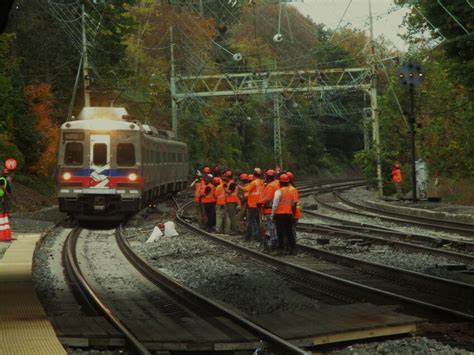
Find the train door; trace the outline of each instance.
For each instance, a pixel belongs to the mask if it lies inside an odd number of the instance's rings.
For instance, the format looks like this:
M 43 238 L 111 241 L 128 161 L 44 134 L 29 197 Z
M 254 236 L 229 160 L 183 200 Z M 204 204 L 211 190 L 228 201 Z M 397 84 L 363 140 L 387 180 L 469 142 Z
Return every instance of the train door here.
M 109 181 L 110 173 L 110 135 L 95 134 L 91 134 L 90 139 L 90 178 L 90 188 L 110 188 L 110 179 Z

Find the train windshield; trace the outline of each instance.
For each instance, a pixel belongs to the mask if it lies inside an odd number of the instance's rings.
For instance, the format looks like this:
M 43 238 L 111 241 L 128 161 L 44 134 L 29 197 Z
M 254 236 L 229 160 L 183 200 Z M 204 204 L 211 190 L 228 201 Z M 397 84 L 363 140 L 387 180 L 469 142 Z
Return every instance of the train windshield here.
M 99 166 L 103 166 L 107 164 L 107 145 L 103 143 L 95 143 L 93 146 L 93 161 L 94 165 Z
M 67 144 L 66 142 L 65 153 L 64 164 L 67 165 L 79 166 L 83 164 L 83 144 L 78 142 L 68 142 Z
M 121 143 L 117 145 L 117 165 L 120 166 L 131 166 L 135 165 L 136 160 L 135 159 L 135 148 L 133 144 L 129 143 Z

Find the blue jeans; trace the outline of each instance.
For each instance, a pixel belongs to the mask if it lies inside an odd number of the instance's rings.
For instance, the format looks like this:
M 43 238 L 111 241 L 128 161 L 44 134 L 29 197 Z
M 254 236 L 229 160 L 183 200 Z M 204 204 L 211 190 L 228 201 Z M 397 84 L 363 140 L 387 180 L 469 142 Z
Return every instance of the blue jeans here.
M 265 215 L 266 229 L 266 234 L 269 238 L 269 245 L 276 248 L 277 243 L 276 228 L 272 220 L 271 214 L 267 214 Z
M 250 239 L 254 239 L 258 241 L 260 238 L 259 217 L 259 212 L 257 208 L 249 208 L 251 207 L 247 208 L 247 217 L 246 215 L 247 223 L 246 238 L 252 240 Z

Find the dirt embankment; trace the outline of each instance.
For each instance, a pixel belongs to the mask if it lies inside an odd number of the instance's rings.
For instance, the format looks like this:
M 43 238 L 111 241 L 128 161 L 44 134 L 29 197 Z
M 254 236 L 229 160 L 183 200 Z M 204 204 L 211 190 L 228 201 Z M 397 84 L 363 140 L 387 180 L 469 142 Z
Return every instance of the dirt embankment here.
M 14 182 L 12 191 L 11 196 L 10 208 L 10 212 L 16 213 L 29 212 L 34 212 L 46 207 L 52 206 L 57 204 L 57 200 L 56 195 L 46 196 L 18 182 Z

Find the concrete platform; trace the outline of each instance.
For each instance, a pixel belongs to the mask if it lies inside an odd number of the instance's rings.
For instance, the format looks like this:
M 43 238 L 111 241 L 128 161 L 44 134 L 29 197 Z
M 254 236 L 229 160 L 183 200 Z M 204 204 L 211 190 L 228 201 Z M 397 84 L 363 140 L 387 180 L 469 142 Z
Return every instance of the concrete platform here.
M 52 326 L 45 313 L 33 287 L 31 272 L 33 255 L 36 243 L 40 239 L 40 234 L 22 234 L 15 235 L 16 241 L 11 242 L 11 245 L 0 260 L 0 354 L 66 354 L 65 350 L 59 341 Z

